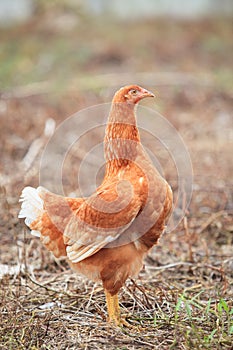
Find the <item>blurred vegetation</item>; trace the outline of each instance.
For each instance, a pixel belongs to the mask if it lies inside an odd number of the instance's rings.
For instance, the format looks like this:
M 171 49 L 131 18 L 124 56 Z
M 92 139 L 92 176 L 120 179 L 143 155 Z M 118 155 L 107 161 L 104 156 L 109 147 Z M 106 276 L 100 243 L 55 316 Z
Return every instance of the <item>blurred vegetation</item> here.
M 221 19 L 209 20 L 204 20 L 200 22 L 180 22 L 157 19 L 144 22 L 139 21 L 135 22 L 117 21 L 110 18 L 93 18 L 83 10 L 79 3 L 68 1 L 57 0 L 52 2 L 42 0 L 37 2 L 35 14 L 29 23 L 9 29 L 0 29 L 0 88 L 4 90 L 40 81 L 47 81 L 52 88 L 60 87 L 66 89 L 68 84 L 79 83 L 79 78 L 84 78 L 79 85 L 81 89 L 86 76 L 91 78 L 95 74 L 101 74 L 115 71 L 120 73 L 129 72 L 169 72 L 180 71 L 195 74 L 207 74 L 219 84 L 222 89 L 230 89 L 232 80 L 232 25 L 230 20 Z

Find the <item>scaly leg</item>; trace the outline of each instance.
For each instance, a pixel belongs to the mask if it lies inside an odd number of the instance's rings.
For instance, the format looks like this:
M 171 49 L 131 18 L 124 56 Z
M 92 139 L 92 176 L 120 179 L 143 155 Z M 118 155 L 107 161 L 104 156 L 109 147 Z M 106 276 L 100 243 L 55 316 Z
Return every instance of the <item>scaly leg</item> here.
M 122 318 L 121 319 L 120 310 L 118 299 L 118 294 L 117 294 L 113 296 L 106 290 L 105 291 L 107 305 L 108 315 L 109 316 L 108 320 L 111 324 L 112 323 L 117 326 L 122 326 L 131 327 L 131 326 L 127 321 Z

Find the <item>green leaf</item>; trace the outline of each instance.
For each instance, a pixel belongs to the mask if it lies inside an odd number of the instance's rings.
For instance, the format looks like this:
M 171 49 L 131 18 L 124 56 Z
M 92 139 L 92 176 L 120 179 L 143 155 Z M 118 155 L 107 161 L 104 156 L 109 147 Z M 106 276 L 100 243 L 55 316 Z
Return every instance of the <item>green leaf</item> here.
M 226 312 L 228 315 L 229 311 L 229 307 L 226 301 L 227 300 L 221 299 L 220 298 L 220 302 L 222 307 Z

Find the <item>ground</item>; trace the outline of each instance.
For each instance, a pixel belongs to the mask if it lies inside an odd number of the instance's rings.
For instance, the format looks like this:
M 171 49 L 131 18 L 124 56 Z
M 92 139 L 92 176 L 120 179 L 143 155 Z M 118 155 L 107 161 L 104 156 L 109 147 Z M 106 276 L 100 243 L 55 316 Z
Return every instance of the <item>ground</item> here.
M 91 19 L 84 14 L 77 14 L 78 22 L 68 27 L 64 26 L 61 13 L 48 6 L 42 9 L 29 23 L 0 31 L 1 59 L 0 75 L 1 87 L 0 114 L 1 159 L 0 168 L 1 193 L 0 270 L 0 349 L 227 349 L 231 349 L 233 329 L 232 287 L 233 277 L 232 171 L 232 66 L 232 23 L 226 19 L 204 20 L 190 23 L 164 20 L 130 23 Z M 110 101 L 113 93 L 120 85 L 137 82 L 158 92 L 155 108 L 173 124 L 182 137 L 190 153 L 193 169 L 193 190 L 191 202 L 184 218 L 174 230 L 163 237 L 146 259 L 144 268 L 137 279 L 130 280 L 120 293 L 121 309 L 135 329 L 114 329 L 106 323 L 106 307 L 102 287 L 72 273 L 65 260 L 57 260 L 43 248 L 37 238 L 32 237 L 22 221 L 17 218 L 19 207 L 18 200 L 20 192 L 25 185 L 37 186 L 39 182 L 40 154 L 47 140 L 43 133 L 46 121 L 53 117 L 57 125 L 75 112 L 89 106 Z M 32 156 L 32 162 L 26 167 L 25 158 L 35 139 L 41 141 L 37 156 Z M 176 193 L 176 182 L 172 169 L 165 159 L 163 163 L 165 175 Z M 71 169 L 65 185 L 68 191 L 72 191 L 74 182 Z M 75 154 L 75 166 L 80 164 L 80 154 Z M 66 7 L 66 16 L 74 16 Z M 151 100 L 146 106 L 152 107 Z

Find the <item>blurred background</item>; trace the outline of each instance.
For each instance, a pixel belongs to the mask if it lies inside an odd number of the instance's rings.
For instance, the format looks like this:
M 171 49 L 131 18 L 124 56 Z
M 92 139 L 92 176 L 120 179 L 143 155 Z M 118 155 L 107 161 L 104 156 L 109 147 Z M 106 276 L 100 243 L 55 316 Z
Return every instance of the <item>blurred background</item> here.
M 0 182 L 2 191 L 3 207 L 11 208 L 14 217 L 18 206 L 18 196 L 24 184 L 38 185 L 39 161 L 42 150 L 56 126 L 72 114 L 83 108 L 110 101 L 115 90 L 124 84 L 137 83 L 156 92 L 156 102 L 146 101 L 142 103 L 154 108 L 169 120 L 179 132 L 190 152 L 194 170 L 193 198 L 189 213 L 196 217 L 200 214 L 204 218 L 212 212 L 231 208 L 232 182 L 232 83 L 232 26 L 233 2 L 227 0 L 215 1 L 203 0 L 185 2 L 155 1 L 106 1 L 58 0 L 51 2 L 43 0 L 1 0 L 0 5 L 0 127 L 1 145 Z M 77 188 L 77 172 L 82 156 L 79 152 L 80 146 L 70 155 L 70 161 L 66 161 L 67 168 L 65 185 L 69 194 Z M 164 155 L 158 152 L 158 156 L 163 168 L 164 174 L 176 193 L 177 187 L 177 178 L 175 164 L 172 168 Z M 51 182 L 54 175 L 50 172 Z
M 37 240 L 26 235 L 24 224 L 17 217 L 19 208 L 18 199 L 24 185 L 38 186 L 39 182 L 40 159 L 42 151 L 55 128 L 72 114 L 84 108 L 111 101 L 113 93 L 123 85 L 137 83 L 155 92 L 156 100 L 144 100 L 142 104 L 158 111 L 178 130 L 191 155 L 194 176 L 192 200 L 185 220 L 173 232 L 165 236 L 147 260 L 147 264 L 158 266 L 178 262 L 177 269 L 156 272 L 152 280 L 153 269 L 143 273 L 144 279 L 158 282 L 150 282 L 153 301 L 157 283 L 161 283 L 161 290 L 170 291 L 169 279 L 173 279 L 172 284 L 181 294 L 186 286 L 200 294 L 204 304 L 209 297 L 229 296 L 229 284 L 232 279 L 232 239 L 233 165 L 232 161 L 233 141 L 233 66 L 233 2 L 229 0 L 191 0 L 187 1 L 151 0 L 53 0 L 0 0 L 0 232 L 0 276 L 2 266 L 28 263 L 38 280 L 44 281 L 67 269 L 66 265 L 56 262 Z M 20 314 L 25 311 L 24 318 L 27 336 L 34 342 L 27 320 L 31 320 L 23 279 L 17 281 L 14 275 L 3 281 L 4 304 L 3 323 L 7 327 L 10 319 L 15 320 L 15 312 L 19 307 L 13 295 L 21 295 L 21 303 L 26 305 L 26 309 L 19 309 Z M 77 173 L 87 141 L 86 138 L 70 155 L 65 164 L 66 173 L 64 185 L 69 193 L 77 189 Z M 162 166 L 164 175 L 171 184 L 176 195 L 177 189 L 176 165 L 169 161 L 166 153 L 146 135 L 147 146 L 153 149 Z M 179 261 L 188 261 L 196 264 L 192 271 L 189 265 L 180 266 Z M 192 333 L 186 332 L 186 322 L 182 331 L 192 340 Z M 81 288 L 86 296 L 85 287 L 80 283 L 73 288 Z M 52 183 L 54 174 L 50 172 L 48 176 Z M 171 331 L 166 328 L 168 332 L 162 341 L 170 336 Z M 196 348 L 193 344 L 189 349 L 202 348 L 200 344 Z M 201 321 L 198 333 L 206 321 Z M 21 331 L 21 317 L 17 329 Z M 13 339 L 11 326 L 9 339 Z M 177 302 L 177 294 L 171 297 Z M 55 348 L 62 348 L 56 344 Z
M 140 84 L 156 92 L 157 99 L 153 103 L 153 107 L 170 121 L 179 131 L 191 154 L 194 170 L 194 191 L 200 192 L 199 201 L 202 201 L 203 193 L 211 191 L 211 206 L 215 207 L 208 209 L 210 199 L 209 194 L 203 206 L 207 212 L 229 204 L 229 193 L 231 184 L 232 100 L 232 26 L 233 2 L 226 0 L 204 0 L 184 2 L 180 1 L 172 2 L 165 0 L 158 1 L 146 0 L 123 1 L 87 0 L 58 0 L 51 2 L 43 0 L 1 0 L 0 5 L 0 100 L 1 145 L 0 154 L 1 184 L 12 197 L 13 203 L 24 183 L 38 184 L 39 159 L 40 153 L 52 130 L 48 131 L 49 125 L 52 129 L 73 113 L 83 108 L 104 102 L 110 102 L 113 94 L 120 86 L 132 83 Z M 161 157 L 165 174 L 176 190 L 177 181 L 173 177 L 175 170 L 166 165 L 166 159 Z M 72 166 L 79 166 L 81 156 L 77 154 L 76 158 L 72 157 Z M 69 181 L 70 186 L 75 186 L 76 177 Z M 145 105 L 152 106 L 152 101 L 144 101 Z M 70 163 L 68 162 L 68 177 Z

